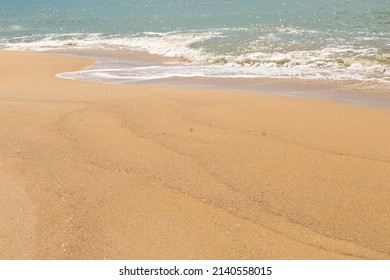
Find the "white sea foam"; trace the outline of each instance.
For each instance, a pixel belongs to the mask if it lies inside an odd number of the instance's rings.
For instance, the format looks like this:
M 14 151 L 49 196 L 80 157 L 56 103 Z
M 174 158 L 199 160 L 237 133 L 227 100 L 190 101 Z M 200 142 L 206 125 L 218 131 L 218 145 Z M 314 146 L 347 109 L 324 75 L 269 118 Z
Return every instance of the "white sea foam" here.
M 194 43 L 202 42 L 219 35 L 219 32 L 207 32 L 179 33 L 172 32 L 166 33 L 148 32 L 140 34 L 126 36 L 120 35 L 114 35 L 106 36 L 97 33 L 85 35 L 79 34 L 63 34 L 65 35 L 49 34 L 42 38 L 39 36 L 28 36 L 15 38 L 10 41 L 2 41 L 3 49 L 10 50 L 22 50 L 45 51 L 63 49 L 93 49 L 116 50 L 146 51 L 153 54 L 170 57 L 182 57 L 192 61 L 202 60 L 202 50 L 189 47 Z
M 246 66 L 242 67 L 221 65 L 212 65 L 204 66 L 196 65 L 176 66 L 172 65 L 158 66 L 134 67 L 115 69 L 96 69 L 65 73 L 57 75 L 62 78 L 75 79 L 89 81 L 123 83 L 130 83 L 136 81 L 143 81 L 159 79 L 183 77 L 184 78 L 204 77 L 215 78 L 301 78 L 311 80 L 321 79 L 336 80 L 354 80 L 367 81 L 386 82 L 390 84 L 390 79 L 384 81 L 380 78 L 376 78 L 362 70 L 364 67 L 358 64 L 353 64 L 350 69 L 322 69 L 317 71 L 313 71 L 313 66 L 309 65 L 302 65 L 298 67 L 277 67 L 276 63 L 268 63 L 253 67 Z
M 126 82 L 177 77 L 259 78 L 289 78 L 347 80 L 373 81 L 390 84 L 390 54 L 378 48 L 371 46 L 348 44 L 338 44 L 332 43 L 315 49 L 308 48 L 285 50 L 280 47 L 276 49 L 270 47 L 261 40 L 273 40 L 278 36 L 314 33 L 317 31 L 289 28 L 280 28 L 272 30 L 262 30 L 258 36 L 241 47 L 240 53 L 228 52 L 224 53 L 217 47 L 206 49 L 203 44 L 209 40 L 225 38 L 228 32 L 250 32 L 245 29 L 225 29 L 185 32 L 148 32 L 131 35 L 113 35 L 107 36 L 97 33 L 85 35 L 77 33 L 71 34 L 51 34 L 43 36 L 26 36 L 0 42 L 1 48 L 11 50 L 30 50 L 39 51 L 71 49 L 91 49 L 143 51 L 166 57 L 177 58 L 177 63 L 173 65 L 135 68 L 130 66 L 124 69 L 115 67 L 61 74 L 60 77 L 94 81 L 115 82 Z

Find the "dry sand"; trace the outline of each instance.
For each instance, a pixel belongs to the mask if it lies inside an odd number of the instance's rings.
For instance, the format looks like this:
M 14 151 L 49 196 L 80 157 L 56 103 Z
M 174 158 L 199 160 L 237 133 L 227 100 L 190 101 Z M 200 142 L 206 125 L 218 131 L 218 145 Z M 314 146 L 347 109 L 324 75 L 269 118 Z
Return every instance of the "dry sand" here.
M 88 60 L 48 54 L 21 52 L 0 52 L 0 259 L 360 259 L 390 259 L 390 110 L 360 107 L 291 97 L 222 91 L 92 84 L 55 78 L 56 73 L 79 69 L 93 62 Z

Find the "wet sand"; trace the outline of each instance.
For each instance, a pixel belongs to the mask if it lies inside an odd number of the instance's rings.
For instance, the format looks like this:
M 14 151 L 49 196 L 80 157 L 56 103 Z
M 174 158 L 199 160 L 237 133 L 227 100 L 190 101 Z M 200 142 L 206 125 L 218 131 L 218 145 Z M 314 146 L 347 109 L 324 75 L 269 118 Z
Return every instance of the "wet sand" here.
M 91 60 L 49 54 L 22 52 L 0 52 L 0 208 L 0 259 L 390 259 L 390 110 L 364 107 L 292 97 L 218 90 L 95 84 L 55 78 L 55 74 L 78 69 L 91 64 Z

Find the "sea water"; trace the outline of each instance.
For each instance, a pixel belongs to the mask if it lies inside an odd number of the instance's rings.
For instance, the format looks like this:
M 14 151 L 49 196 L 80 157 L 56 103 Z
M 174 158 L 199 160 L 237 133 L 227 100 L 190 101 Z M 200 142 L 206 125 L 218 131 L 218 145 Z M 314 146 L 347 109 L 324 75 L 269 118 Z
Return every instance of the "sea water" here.
M 105 63 L 96 68 L 62 75 L 67 78 L 120 83 L 176 78 L 260 79 L 265 78 L 338 81 L 358 81 L 375 83 L 390 89 L 390 0 L 109 0 L 0 0 L 0 50 L 70 51 L 95 52 L 101 50 L 136 52 L 145 52 L 166 59 L 165 63 L 126 64 L 119 58 L 105 59 Z

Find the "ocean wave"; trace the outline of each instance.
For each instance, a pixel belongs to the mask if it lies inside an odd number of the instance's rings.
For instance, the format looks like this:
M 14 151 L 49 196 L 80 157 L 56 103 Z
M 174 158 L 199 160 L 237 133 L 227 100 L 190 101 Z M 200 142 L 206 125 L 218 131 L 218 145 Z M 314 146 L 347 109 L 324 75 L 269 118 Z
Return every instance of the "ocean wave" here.
M 211 31 L 207 32 L 195 32 L 187 33 L 169 32 L 165 33 L 153 32 L 146 32 L 138 34 L 128 35 L 106 35 L 98 33 L 86 34 L 75 33 L 69 34 L 55 34 L 37 35 L 18 37 L 6 40 L 4 39 L 0 41 L 4 50 L 21 50 L 44 51 L 63 49 L 87 49 L 146 51 L 158 55 L 174 57 L 180 55 L 184 55 L 197 57 L 199 50 L 191 48 L 191 44 L 204 41 L 219 35 L 220 33 L 216 31 Z
M 195 78 L 199 77 L 206 78 L 248 78 L 252 79 L 257 78 L 297 78 L 309 80 L 331 80 L 344 81 L 348 80 L 377 82 L 384 83 L 390 86 L 390 72 L 387 73 L 387 78 L 373 76 L 366 73 L 365 68 L 359 64 L 353 64 L 350 70 L 342 69 L 323 69 L 319 71 L 308 65 L 297 67 L 284 68 L 278 67 L 270 63 L 255 67 L 239 67 L 232 65 L 190 65 L 180 66 L 174 65 L 152 66 L 139 67 L 117 68 L 109 68 L 89 69 L 80 71 L 64 73 L 59 74 L 58 77 L 86 81 L 113 83 L 129 83 L 139 81 L 143 81 L 173 78 Z M 379 71 L 375 67 L 371 71 Z
M 310 35 L 321 39 L 324 35 L 315 30 L 286 27 L 271 29 L 223 29 L 196 31 L 149 32 L 125 35 L 121 34 L 113 35 L 106 35 L 98 33 L 84 34 L 77 33 L 69 34 L 54 34 L 17 37 L 0 41 L 1 49 L 12 50 L 30 50 L 37 51 L 60 50 L 114 50 L 143 51 L 160 56 L 173 58 L 176 64 L 151 67 L 135 68 L 130 66 L 126 69 L 115 67 L 84 71 L 80 71 L 76 74 L 63 74 L 62 77 L 70 77 L 87 80 L 111 80 L 117 82 L 130 82 L 136 80 L 158 79 L 174 77 L 182 77 L 255 78 L 259 77 L 276 78 L 287 78 L 373 81 L 383 83 L 390 84 L 390 51 L 387 45 L 365 44 L 369 37 L 350 42 L 325 39 L 316 45 L 311 44 L 305 45 L 300 41 Z

